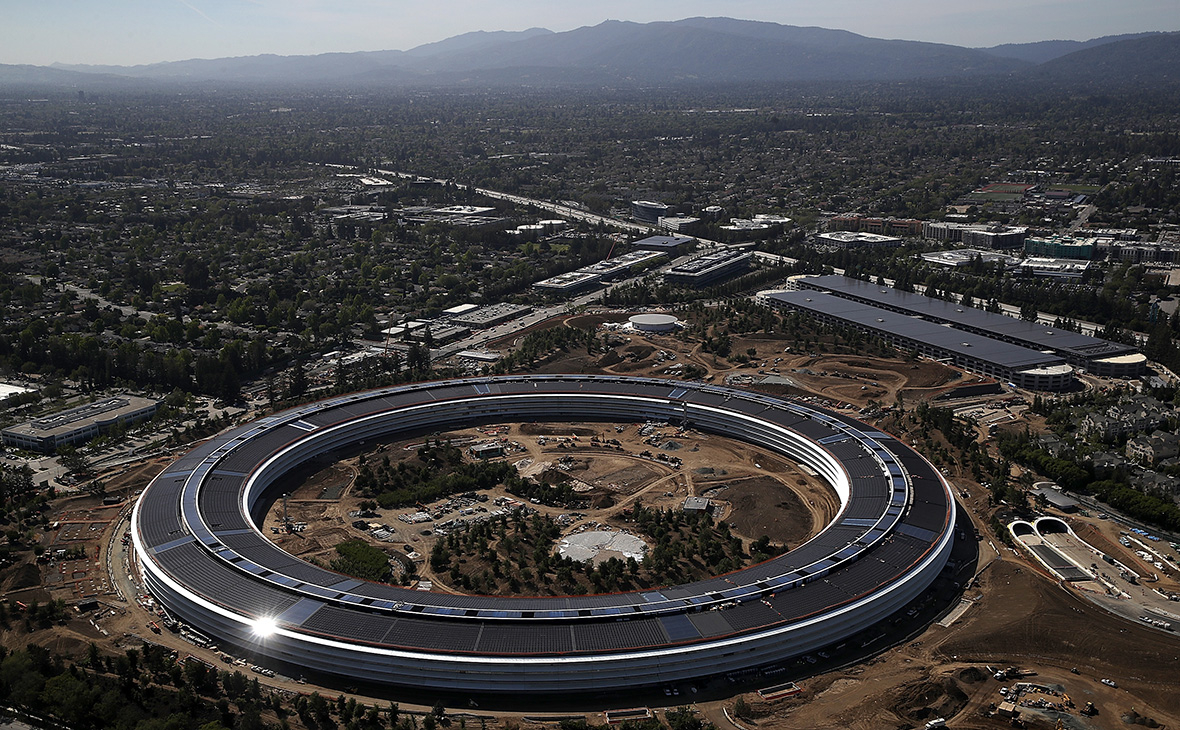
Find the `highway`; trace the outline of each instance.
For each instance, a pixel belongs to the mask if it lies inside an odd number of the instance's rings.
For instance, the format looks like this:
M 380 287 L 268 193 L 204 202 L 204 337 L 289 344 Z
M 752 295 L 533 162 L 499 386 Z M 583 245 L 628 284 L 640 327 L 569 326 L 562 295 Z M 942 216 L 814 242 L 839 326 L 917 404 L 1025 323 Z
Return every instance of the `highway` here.
M 478 187 L 455 183 L 455 188 L 459 190 L 468 190 L 489 198 L 537 208 L 562 216 L 594 224 L 600 224 L 618 228 L 637 233 L 647 233 L 660 232 L 654 226 L 619 220 L 557 203 Z M 376 173 L 403 179 L 426 180 L 440 184 L 445 184 L 453 182 L 445 179 L 427 177 L 397 171 L 378 169 Z
M 640 234 L 667 234 L 668 232 L 652 225 L 620 220 L 563 204 L 464 184 L 455 183 L 455 189 L 465 191 L 469 190 L 485 197 L 540 209 L 570 219 L 622 229 L 629 232 Z M 440 184 L 446 184 L 453 181 L 436 178 L 428 178 L 417 175 L 395 171 L 378 169 L 376 173 L 402 179 L 427 180 Z M 700 247 L 704 249 L 726 247 L 724 244 L 694 236 Z

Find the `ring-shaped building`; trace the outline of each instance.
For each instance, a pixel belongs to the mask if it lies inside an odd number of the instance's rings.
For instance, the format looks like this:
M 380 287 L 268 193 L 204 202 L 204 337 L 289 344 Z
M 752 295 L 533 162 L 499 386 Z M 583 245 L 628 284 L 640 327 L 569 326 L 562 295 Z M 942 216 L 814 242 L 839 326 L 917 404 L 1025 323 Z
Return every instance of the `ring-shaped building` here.
M 855 419 L 808 404 L 709 384 L 616 376 L 528 375 L 436 381 L 336 397 L 270 416 L 215 437 L 172 463 L 145 489 L 133 513 L 132 537 L 144 583 L 171 614 L 211 637 L 308 670 L 361 681 L 480 693 L 564 693 L 641 687 L 742 671 L 813 651 L 870 628 L 922 594 L 945 566 L 953 543 L 955 505 L 947 483 L 931 464 L 900 441 Z M 687 423 L 696 429 L 756 444 L 810 467 L 832 486 L 841 504 L 837 517 L 811 539 L 778 557 L 734 572 L 683 585 L 615 594 L 553 597 L 498 597 L 439 594 L 362 581 L 302 561 L 273 544 L 258 527 L 276 480 L 304 462 L 370 441 L 494 422 L 639 422 L 651 420 Z

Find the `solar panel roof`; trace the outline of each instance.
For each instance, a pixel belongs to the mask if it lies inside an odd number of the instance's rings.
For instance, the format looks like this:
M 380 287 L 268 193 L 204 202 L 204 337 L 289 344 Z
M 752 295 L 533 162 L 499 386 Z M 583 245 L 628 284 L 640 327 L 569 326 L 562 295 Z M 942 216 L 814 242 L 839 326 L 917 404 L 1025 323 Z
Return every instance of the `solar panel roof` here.
M 1028 347 L 1041 350 L 1048 349 L 1086 359 L 1132 353 L 1136 351 L 1134 347 L 1089 336 L 930 297 L 839 275 L 829 275 L 802 279 L 802 286 L 819 288 L 839 296 L 860 298 L 888 308 L 902 309 L 914 315 L 929 318 L 1016 341 Z
M 769 297 L 793 308 L 817 314 L 835 317 L 857 326 L 882 333 L 903 337 L 939 348 L 945 351 L 1016 371 L 1063 363 L 1063 359 L 1058 355 L 1045 353 L 926 320 L 822 292 L 810 291 L 776 292 Z
M 145 492 L 140 518 L 152 517 L 152 523 L 139 528 L 157 550 L 144 556 L 209 599 L 250 612 L 273 612 L 311 632 L 337 635 L 355 641 L 428 650 L 491 653 L 540 653 L 620 650 L 752 630 L 786 620 L 776 609 L 789 606 L 788 614 L 799 616 L 865 593 L 872 582 L 892 579 L 930 544 L 913 538 L 898 538 L 869 569 L 845 570 L 846 561 L 874 559 L 871 543 L 884 537 L 888 528 L 873 525 L 901 518 L 900 508 L 890 508 L 896 464 L 903 464 L 913 479 L 914 506 L 904 517 L 936 539 L 947 511 L 946 492 L 932 466 L 895 439 L 871 440 L 863 424 L 844 416 L 755 394 L 658 380 L 551 376 L 500 380 L 473 391 L 474 380 L 416 385 L 374 397 L 348 396 L 276 416 L 223 435 L 201 447 L 200 456 L 223 454 L 221 464 L 185 456 L 181 461 L 197 478 L 204 474 L 207 486 L 193 495 L 205 517 L 234 522 L 188 539 L 176 505 L 184 475 L 173 465 Z M 245 452 L 258 464 L 292 438 L 287 422 L 330 423 L 399 406 L 493 393 L 641 393 L 663 400 L 700 398 L 715 403 L 720 394 L 724 408 L 791 425 L 814 439 L 843 435 L 828 447 L 848 466 L 857 500 L 856 520 L 834 524 L 792 552 L 762 564 L 695 583 L 639 593 L 587 596 L 500 598 L 427 593 L 348 579 L 290 556 L 244 525 L 237 505 L 248 464 L 237 458 Z M 243 464 L 243 472 L 226 471 L 229 460 Z M 777 595 L 774 609 L 755 599 Z M 267 427 L 285 431 L 281 440 L 268 436 Z M 706 614 L 695 613 L 709 606 L 720 609 Z

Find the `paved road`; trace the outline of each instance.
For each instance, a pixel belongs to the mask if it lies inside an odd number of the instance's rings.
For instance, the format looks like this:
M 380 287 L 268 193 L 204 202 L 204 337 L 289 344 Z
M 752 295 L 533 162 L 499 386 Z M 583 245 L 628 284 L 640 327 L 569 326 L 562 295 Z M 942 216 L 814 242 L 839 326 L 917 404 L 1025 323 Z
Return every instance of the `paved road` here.
M 656 226 L 613 218 L 563 204 L 464 184 L 454 184 L 457 190 L 469 190 L 485 197 L 537 208 L 571 219 L 618 228 L 635 233 L 648 234 L 666 232 Z M 437 183 L 444 184 L 452 181 L 435 178 L 428 178 L 408 173 L 379 169 L 376 173 L 403 179 L 427 179 Z M 714 241 L 694 237 L 702 248 L 725 247 L 724 245 Z
M 1090 204 L 1090 205 L 1085 206 L 1078 216 L 1069 228 L 1069 233 L 1072 234 L 1085 226 L 1089 219 L 1098 208 L 1094 205 Z

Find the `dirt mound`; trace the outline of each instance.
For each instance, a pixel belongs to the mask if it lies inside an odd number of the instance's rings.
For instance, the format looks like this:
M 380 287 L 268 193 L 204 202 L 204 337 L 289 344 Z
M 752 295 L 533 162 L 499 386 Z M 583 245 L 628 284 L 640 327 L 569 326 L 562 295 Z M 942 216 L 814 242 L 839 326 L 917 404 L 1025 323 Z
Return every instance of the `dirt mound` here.
M 899 715 L 920 722 L 936 718 L 950 718 L 959 713 L 967 703 L 968 697 L 952 678 L 944 678 L 943 680 L 922 682 L 907 685 L 903 688 L 893 709 Z
M 1175 658 L 1180 645 L 1175 637 L 1107 613 L 1010 560 L 993 562 L 979 577 L 987 598 L 980 605 L 987 610 L 967 612 L 961 627 L 938 646 L 941 656 L 954 655 L 965 661 L 994 664 L 1020 664 L 1023 657 L 1036 657 L 1038 664 L 1081 668 L 1083 675 L 1123 677 L 1138 699 L 1167 714 L 1180 714 L 1180 694 L 1175 692 Z
M 591 498 L 591 509 L 605 509 L 614 506 L 615 502 L 614 498 L 610 494 L 600 493 L 596 493 Z
M 66 657 L 80 657 L 86 654 L 92 639 L 88 637 L 84 638 L 68 630 L 56 629 L 52 631 L 42 631 L 37 633 L 36 643 L 54 654 Z
M 982 670 L 975 667 L 967 667 L 959 672 L 958 679 L 967 684 L 975 684 L 986 680 L 989 676 Z
M 755 539 L 765 535 L 775 544 L 793 546 L 809 538 L 815 530 L 817 523 L 808 507 L 797 494 L 783 487 L 779 481 L 768 477 L 757 477 L 731 483 L 725 497 L 734 508 L 727 519 L 739 534 Z
M 612 366 L 622 362 L 622 358 L 617 351 L 611 350 L 603 355 L 596 363 L 597 367 L 604 368 Z
M 41 581 L 40 572 L 36 565 L 29 563 L 24 563 L 13 568 L 4 581 L 3 586 L 3 592 L 7 592 L 25 589 L 40 585 Z
M 648 345 L 633 345 L 628 347 L 624 350 L 627 354 L 629 356 L 635 360 L 640 360 L 645 359 L 655 352 L 655 348 Z
M 1143 716 L 1133 709 L 1121 715 L 1121 719 L 1124 724 L 1130 725 L 1134 725 L 1151 728 L 1157 728 L 1161 725 L 1152 718 Z

